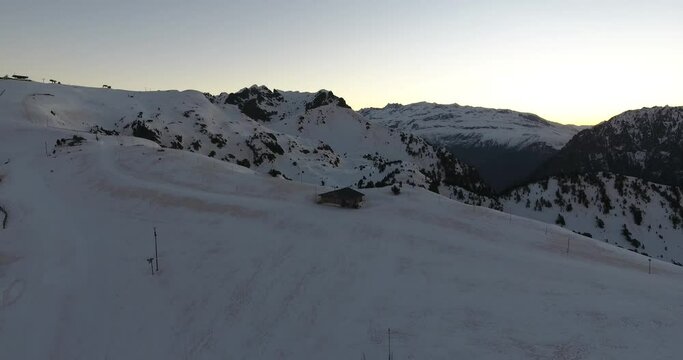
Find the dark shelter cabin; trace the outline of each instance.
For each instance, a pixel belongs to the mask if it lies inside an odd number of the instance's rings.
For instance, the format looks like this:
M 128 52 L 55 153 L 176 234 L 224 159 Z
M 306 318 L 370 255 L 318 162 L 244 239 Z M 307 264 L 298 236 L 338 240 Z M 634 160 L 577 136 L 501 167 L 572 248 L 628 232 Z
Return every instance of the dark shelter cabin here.
M 342 207 L 358 208 L 363 200 L 364 194 L 349 187 L 340 189 L 321 194 L 318 195 L 318 203 L 331 203 L 336 204 Z

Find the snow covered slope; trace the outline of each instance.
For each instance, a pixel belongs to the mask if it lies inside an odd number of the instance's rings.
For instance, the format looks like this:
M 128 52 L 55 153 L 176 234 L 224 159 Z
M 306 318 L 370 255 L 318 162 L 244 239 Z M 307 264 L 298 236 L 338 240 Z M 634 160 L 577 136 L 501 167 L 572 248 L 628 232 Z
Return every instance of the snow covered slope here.
M 636 177 L 663 184 L 683 186 L 683 107 L 671 107 L 665 106 L 628 111 L 578 134 L 559 152 L 535 172 L 534 177 L 538 179 L 553 175 L 605 171 Z
M 428 188 L 473 203 L 497 206 L 494 201 L 482 196 L 491 192 L 473 168 L 462 163 L 445 150 L 433 147 L 420 138 L 369 123 L 330 92 L 306 93 L 272 91 L 264 87 L 251 87 L 234 94 L 214 96 L 193 91 L 134 92 L 4 80 L 0 85 L 6 92 L 0 99 L 0 105 L 16 116 L 37 125 L 95 133 L 101 136 L 130 135 L 150 140 L 164 147 L 191 151 L 254 169 L 259 172 L 307 183 L 337 187 L 353 185 L 359 187 L 385 186 L 397 183 Z
M 474 165 L 485 179 L 499 191 L 524 179 L 539 165 L 567 143 L 582 127 L 555 123 L 543 119 L 533 114 L 505 110 L 466 106 L 454 104 L 446 105 L 422 102 L 408 105 L 392 104 L 380 109 L 374 108 L 363 109 L 359 112 L 372 122 L 422 137 L 436 144 L 443 145 L 460 158 Z
M 574 231 L 588 234 L 595 238 L 657 258 L 679 264 L 683 263 L 683 189 L 652 183 L 636 178 L 606 173 L 592 175 L 581 175 L 552 178 L 515 189 L 501 198 L 506 212 L 551 223 L 559 223 Z
M 648 274 L 646 257 L 551 226 L 488 209 L 461 204 L 420 188 L 407 187 L 396 197 L 387 189 L 368 189 L 365 204 L 359 211 L 315 204 L 313 195 L 323 188 L 271 177 L 234 164 L 186 151 L 159 148 L 153 141 L 125 136 L 104 136 L 46 127 L 39 106 L 47 106 L 38 96 L 25 98 L 33 124 L 25 122 L 23 110 L 0 103 L 0 204 L 10 213 L 6 229 L 0 229 L 0 350 L 2 359 L 338 359 L 386 359 L 387 327 L 392 329 L 391 348 L 396 359 L 673 359 L 683 353 L 683 323 L 677 320 L 683 309 L 683 268 L 653 260 L 653 274 Z M 86 129 L 102 102 L 81 110 L 53 105 L 45 108 L 59 114 L 47 124 L 83 122 Z M 154 256 L 153 227 L 159 236 L 160 273 L 152 276 L 146 258 Z M 193 93 L 175 93 L 179 102 L 202 99 Z M 138 100 L 162 94 L 134 94 Z M 45 143 L 55 154 L 45 155 Z M 130 94 L 117 92 L 123 101 Z M 567 238 L 572 250 L 566 254 Z

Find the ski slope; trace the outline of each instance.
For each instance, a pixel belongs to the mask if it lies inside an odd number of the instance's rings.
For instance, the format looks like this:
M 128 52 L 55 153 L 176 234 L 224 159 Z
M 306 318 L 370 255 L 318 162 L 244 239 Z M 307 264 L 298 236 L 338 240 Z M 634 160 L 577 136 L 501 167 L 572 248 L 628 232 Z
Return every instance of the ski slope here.
M 368 195 L 361 209 L 353 210 L 315 204 L 315 194 L 327 189 L 270 177 L 236 165 L 181 150 L 162 149 L 150 141 L 130 137 L 83 134 L 84 144 L 54 147 L 56 140 L 73 136 L 76 132 L 45 127 L 0 111 L 0 204 L 9 211 L 8 227 L 0 232 L 0 359 L 228 359 L 386 359 L 387 328 L 391 328 L 394 359 L 672 359 L 683 352 L 680 336 L 683 325 L 677 318 L 683 311 L 683 268 L 655 260 L 649 275 L 647 258 L 540 222 L 453 201 L 420 188 L 406 188 L 396 197 L 387 188 L 362 190 Z M 154 255 L 153 227 L 159 234 L 160 273 L 152 275 L 145 259 Z

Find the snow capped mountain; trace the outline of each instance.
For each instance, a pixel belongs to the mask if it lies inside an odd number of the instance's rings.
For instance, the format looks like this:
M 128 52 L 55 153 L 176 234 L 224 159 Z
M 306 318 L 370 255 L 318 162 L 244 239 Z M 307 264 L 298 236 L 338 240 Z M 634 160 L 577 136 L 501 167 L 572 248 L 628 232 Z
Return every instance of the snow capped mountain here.
M 683 107 L 654 107 L 628 111 L 590 129 L 580 132 L 557 154 L 535 172 L 534 178 L 542 178 L 551 175 L 605 171 L 638 177 L 658 183 L 683 186 Z
M 395 184 L 423 187 L 473 203 L 497 207 L 495 201 L 485 197 L 490 191 L 473 168 L 459 161 L 444 149 L 434 147 L 418 137 L 371 124 L 347 106 L 344 100 L 325 90 L 315 93 L 272 91 L 265 87 L 253 86 L 231 94 L 224 93 L 217 96 L 191 91 L 136 92 L 11 81 L 5 81 L 6 92 L 2 100 L 9 110 L 22 115 L 35 124 L 103 135 L 124 135 L 145 138 L 164 147 L 191 151 L 288 179 L 333 187 L 355 186 L 363 188 Z
M 556 223 L 572 230 L 615 245 L 680 265 L 683 261 L 683 188 L 656 184 L 636 178 L 606 173 L 555 177 L 517 188 L 500 198 L 506 212 L 550 223 Z
M 336 97 L 331 91 L 321 90 L 314 95 L 309 93 L 291 92 L 284 92 L 277 90 L 272 91 L 264 86 L 253 85 L 252 87 L 245 88 L 236 93 L 223 93 L 216 97 L 208 96 L 211 101 L 215 103 L 236 105 L 243 113 L 254 120 L 269 121 L 274 118 L 281 120 L 297 115 L 304 109 L 307 111 L 327 105 L 335 105 L 344 108 L 350 109 L 343 98 Z
M 372 141 L 393 141 L 374 124 L 369 130 L 344 108 L 330 104 L 302 113 L 303 119 L 285 117 L 276 127 L 294 127 L 295 133 L 283 133 L 244 117 L 236 105 L 215 106 L 197 92 L 140 93 L 1 82 L 0 87 L 0 204 L 9 214 L 6 228 L 0 228 L 0 348 L 3 359 L 351 359 L 386 359 L 389 327 L 394 359 L 673 359 L 683 352 L 683 323 L 677 320 L 683 309 L 683 268 L 655 259 L 649 275 L 647 258 L 558 227 L 480 207 L 463 204 L 418 187 L 405 186 L 397 197 L 387 188 L 364 189 L 365 203 L 357 210 L 315 204 L 315 194 L 332 188 L 274 178 L 261 172 L 280 163 L 265 156 L 259 167 L 250 146 L 269 148 L 281 159 L 274 140 L 290 156 L 288 139 L 301 149 L 317 148 L 316 139 L 295 135 L 319 130 L 350 137 L 337 123 L 344 121 Z M 304 176 L 334 173 L 307 157 Z M 238 159 L 251 159 L 251 169 L 219 159 L 232 153 Z M 154 230 L 158 235 L 159 272 L 146 260 L 154 257 Z M 353 156 L 334 149 L 342 164 Z M 178 149 L 159 147 L 176 141 Z M 318 148 L 320 158 L 333 153 Z M 357 171 L 340 165 L 336 171 Z
M 533 114 L 504 110 L 455 105 L 444 105 L 422 102 L 408 105 L 390 104 L 381 109 L 372 108 L 359 111 L 372 122 L 420 136 L 433 143 L 444 146 L 459 157 L 475 166 L 480 172 L 483 178 L 499 190 L 523 180 L 539 165 L 567 143 L 582 127 L 555 123 L 543 119 Z
M 409 131 L 431 140 L 451 141 L 460 145 L 473 147 L 500 146 L 515 149 L 525 148 L 540 143 L 551 148 L 558 150 L 574 135 L 579 131 L 580 127 L 571 125 L 563 125 L 545 120 L 533 114 L 505 110 L 466 106 L 455 104 L 445 105 L 423 102 L 408 105 L 390 104 L 381 109 L 373 108 L 363 109 L 359 112 L 374 122 L 381 123 L 389 127 Z

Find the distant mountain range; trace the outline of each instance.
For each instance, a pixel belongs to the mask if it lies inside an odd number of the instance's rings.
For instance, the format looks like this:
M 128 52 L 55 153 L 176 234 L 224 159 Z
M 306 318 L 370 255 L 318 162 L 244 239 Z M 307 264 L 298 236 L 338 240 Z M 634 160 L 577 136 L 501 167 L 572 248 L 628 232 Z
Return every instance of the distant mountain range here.
M 586 129 L 575 136 L 553 157 L 534 172 L 533 178 L 540 179 L 553 175 L 592 173 L 603 171 L 638 177 L 643 179 L 662 184 L 683 186 L 683 107 L 654 107 L 628 111 L 590 129 Z
M 484 179 L 496 190 L 502 190 L 525 180 L 543 163 L 551 157 L 584 127 L 556 123 L 545 120 L 533 114 L 505 110 L 466 106 L 456 104 L 446 105 L 421 102 L 408 105 L 390 104 L 383 108 L 368 108 L 358 111 L 372 122 L 405 132 L 409 132 L 422 137 L 433 143 L 447 148 L 458 157 L 476 167 Z

